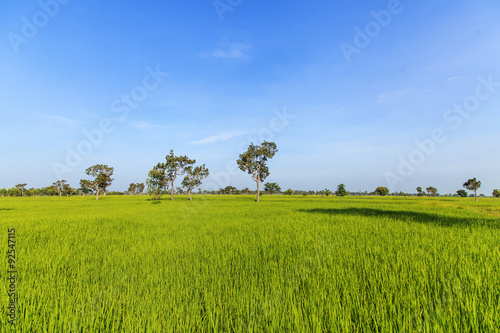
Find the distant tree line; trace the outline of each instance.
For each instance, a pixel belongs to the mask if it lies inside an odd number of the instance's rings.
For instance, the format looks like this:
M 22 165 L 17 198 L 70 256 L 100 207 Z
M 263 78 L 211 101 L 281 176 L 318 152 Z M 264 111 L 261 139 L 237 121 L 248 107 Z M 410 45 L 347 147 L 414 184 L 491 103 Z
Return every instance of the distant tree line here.
M 416 188 L 416 194 L 400 192 L 391 193 L 387 187 L 379 186 L 372 192 L 348 192 L 345 184 L 339 184 L 335 192 L 328 189 L 317 191 L 310 191 L 286 189 L 283 193 L 280 186 L 274 182 L 268 182 L 264 184 L 264 191 L 260 191 L 260 185 L 270 174 L 267 162 L 274 157 L 278 151 L 275 143 L 265 141 L 260 145 L 255 145 L 251 143 L 246 152 L 240 155 L 237 164 L 241 170 L 251 175 L 256 184 L 256 190 L 250 190 L 248 187 L 240 190 L 232 186 L 209 191 L 200 188 L 204 179 L 208 177 L 210 173 L 206 165 L 195 166 L 196 160 L 183 156 L 175 156 L 173 150 L 165 157 L 165 162 L 158 162 L 149 172 L 145 183 L 131 183 L 127 191 L 123 192 L 108 192 L 107 188 L 112 184 L 114 168 L 103 164 L 97 164 L 87 168 L 85 172 L 92 179 L 80 179 L 80 188 L 73 188 L 64 180 L 58 180 L 50 186 L 38 189 L 32 188 L 27 189 L 27 183 L 21 183 L 10 189 L 0 189 L 0 196 L 20 197 L 29 196 L 52 196 L 95 195 L 98 201 L 100 193 L 105 197 L 107 193 L 113 195 L 141 195 L 146 188 L 149 195 L 155 200 L 159 200 L 162 195 L 170 193 L 170 200 L 174 200 L 174 194 L 187 194 L 192 201 L 192 193 L 211 195 L 256 195 L 256 201 L 259 202 L 261 194 L 278 195 L 282 194 L 290 196 L 297 195 L 305 196 L 312 195 L 344 197 L 348 195 L 363 196 L 367 195 L 388 196 L 440 196 L 437 189 L 431 185 L 424 191 L 421 186 Z M 473 178 L 466 181 L 461 189 L 454 194 L 447 194 L 446 197 L 465 197 L 472 196 L 478 201 L 477 191 L 481 186 L 481 181 Z M 177 177 L 184 175 L 180 187 L 174 187 Z M 496 189 L 492 192 L 493 197 L 500 198 L 500 190 Z M 474 192 L 469 196 L 464 189 Z

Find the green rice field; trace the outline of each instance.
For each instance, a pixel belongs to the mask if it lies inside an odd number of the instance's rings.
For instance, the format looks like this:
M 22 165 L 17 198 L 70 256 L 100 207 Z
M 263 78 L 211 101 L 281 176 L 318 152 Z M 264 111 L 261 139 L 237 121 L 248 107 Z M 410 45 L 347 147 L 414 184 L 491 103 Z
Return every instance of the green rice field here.
M 1 251 L 6 254 L 8 250 L 8 229 L 15 229 L 17 308 L 15 326 L 9 324 L 7 315 L 9 302 L 8 257 L 2 255 L 0 331 L 5 332 L 495 332 L 500 331 L 500 200 L 487 198 L 475 203 L 473 198 L 360 197 L 306 197 L 264 196 L 258 204 L 252 196 L 198 196 L 190 203 L 186 196 L 176 196 L 174 203 L 164 198 L 158 205 L 145 196 L 109 196 L 98 201 L 93 197 L 0 198 Z

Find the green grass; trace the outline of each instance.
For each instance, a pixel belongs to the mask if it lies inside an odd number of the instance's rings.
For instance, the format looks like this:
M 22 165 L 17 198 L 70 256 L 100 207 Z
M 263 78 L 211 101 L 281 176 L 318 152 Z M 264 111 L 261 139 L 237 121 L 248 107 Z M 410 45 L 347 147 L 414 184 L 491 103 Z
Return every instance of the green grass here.
M 385 332 L 489 332 L 500 331 L 500 200 L 482 199 L 476 205 L 472 199 L 436 198 L 339 198 L 264 196 L 258 205 L 251 196 L 195 196 L 192 203 L 181 195 L 173 202 L 162 200 L 160 204 L 152 204 L 146 196 L 128 197 L 111 196 L 98 201 L 91 197 L 53 198 L 0 198 L 1 252 L 7 252 L 7 228 L 15 228 L 18 254 L 18 289 L 17 332 L 362 332 L 366 331 Z M 9 332 L 5 310 L 8 302 L 5 269 L 1 269 L 0 327 L 2 332 Z

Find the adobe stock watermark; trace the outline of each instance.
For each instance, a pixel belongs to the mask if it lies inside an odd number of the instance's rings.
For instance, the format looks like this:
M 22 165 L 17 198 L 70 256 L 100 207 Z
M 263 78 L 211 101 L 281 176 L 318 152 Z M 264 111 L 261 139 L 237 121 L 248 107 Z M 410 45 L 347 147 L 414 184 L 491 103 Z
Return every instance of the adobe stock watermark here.
M 398 156 L 399 164 L 397 168 L 397 173 L 391 172 L 386 172 L 384 176 L 391 191 L 395 191 L 397 184 L 403 182 L 414 174 L 417 168 L 423 165 L 427 159 L 437 151 L 438 146 L 448 140 L 448 136 L 445 129 L 439 127 L 434 129 L 431 134 L 430 138 L 415 141 L 416 149 L 411 152 L 408 156 Z M 467 119 L 481 107 L 482 103 L 491 98 L 497 91 L 500 86 L 500 82 L 494 81 L 492 74 L 486 78 L 483 76 L 478 77 L 479 84 L 475 87 L 474 94 L 469 95 L 461 102 L 446 110 L 443 114 L 443 120 L 450 126 L 451 130 L 458 130 Z
M 226 12 L 233 12 L 235 8 L 239 6 L 244 1 L 242 0 L 215 0 L 212 4 L 220 20 L 220 21 L 224 21 L 225 16 Z
M 286 107 L 281 110 L 273 110 L 274 115 L 270 120 L 268 126 L 260 129 L 256 134 L 250 135 L 237 146 L 236 151 L 239 154 L 247 150 L 248 146 L 252 143 L 259 144 L 264 141 L 273 141 L 275 138 L 277 133 L 283 132 L 292 122 L 297 116 L 296 114 L 288 113 Z M 235 160 L 227 162 L 225 170 L 209 175 L 210 182 L 205 187 L 206 190 L 211 191 L 216 191 L 230 185 L 231 178 L 237 176 L 242 172 L 239 168 Z
M 8 32 L 7 37 L 15 53 L 19 54 L 21 45 L 27 44 L 38 35 L 39 31 L 47 25 L 51 19 L 55 17 L 59 12 L 62 4 L 63 5 L 69 4 L 70 0 L 40 0 L 38 3 L 40 10 L 35 13 L 31 18 L 24 17 L 21 19 L 22 25 L 20 33 Z
M 378 37 L 382 31 L 392 23 L 393 18 L 403 12 L 404 8 L 399 0 L 390 0 L 387 5 L 387 8 L 379 11 L 371 11 L 370 14 L 374 19 L 365 24 L 364 28 L 362 29 L 357 26 L 354 28 L 355 34 L 352 43 L 342 42 L 339 46 L 348 64 L 352 62 L 352 56 L 355 54 L 360 54 L 362 50 L 368 47 L 374 39 Z
M 65 146 L 66 154 L 64 162 L 56 161 L 52 163 L 52 168 L 58 179 L 64 179 L 63 174 L 70 173 L 82 163 L 83 159 L 91 154 L 95 148 L 102 144 L 106 135 L 110 134 L 114 131 L 116 122 L 122 122 L 126 120 L 132 110 L 138 107 L 148 96 L 153 91 L 157 89 L 169 74 L 160 70 L 160 65 L 157 65 L 155 70 L 148 66 L 145 70 L 147 73 L 143 78 L 141 84 L 134 87 L 127 93 L 123 94 L 112 102 L 110 108 L 112 113 L 116 114 L 116 118 L 103 118 L 96 127 L 89 130 L 85 129 L 80 132 L 84 138 L 74 145 L 69 145 Z

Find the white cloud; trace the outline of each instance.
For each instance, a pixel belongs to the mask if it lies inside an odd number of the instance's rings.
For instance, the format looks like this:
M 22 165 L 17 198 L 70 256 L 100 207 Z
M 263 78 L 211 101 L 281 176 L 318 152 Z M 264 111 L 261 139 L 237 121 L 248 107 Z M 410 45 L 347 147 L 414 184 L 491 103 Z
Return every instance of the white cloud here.
M 191 144 L 194 145 L 205 144 L 217 142 L 230 140 L 232 138 L 242 135 L 246 134 L 245 132 L 241 132 L 237 131 L 235 132 L 227 133 L 219 135 L 212 136 L 196 141 L 192 141 Z
M 66 117 L 54 115 L 43 115 L 43 116 L 49 123 L 53 124 L 62 125 L 70 127 L 79 127 L 83 125 L 89 125 L 89 123 L 83 121 L 72 119 Z
M 211 58 L 222 59 L 237 59 L 244 60 L 249 58 L 248 51 L 253 47 L 247 43 L 225 43 L 219 45 L 215 50 L 207 53 L 203 53 L 202 56 Z
M 129 122 L 132 127 L 139 130 L 144 130 L 148 129 L 153 126 L 152 125 L 144 121 L 131 121 Z

